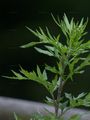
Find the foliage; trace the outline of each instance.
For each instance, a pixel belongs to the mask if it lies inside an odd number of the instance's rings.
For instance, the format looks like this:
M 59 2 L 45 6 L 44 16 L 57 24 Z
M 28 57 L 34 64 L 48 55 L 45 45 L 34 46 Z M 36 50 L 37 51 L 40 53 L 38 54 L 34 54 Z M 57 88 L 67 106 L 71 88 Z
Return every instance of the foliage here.
M 45 68 L 42 72 L 38 64 L 36 70 L 30 72 L 26 70 L 20 66 L 20 68 L 19 73 L 12 70 L 14 76 L 11 77 L 5 76 L 6 78 L 22 80 L 31 80 L 37 82 L 42 85 L 47 89 L 51 96 L 51 98 L 47 97 L 46 96 L 46 101 L 49 105 L 50 104 L 54 105 L 55 109 L 55 117 L 58 118 L 62 118 L 62 115 L 69 109 L 80 106 L 90 106 L 90 93 L 81 93 L 76 97 L 69 93 L 65 93 L 65 96 L 64 96 L 62 96 L 63 88 L 64 88 L 67 81 L 73 80 L 73 76 L 76 74 L 80 74 L 84 73 L 84 70 L 86 66 L 90 65 L 90 53 L 89 55 L 90 49 L 90 40 L 85 40 L 84 37 L 86 34 L 85 29 L 87 25 L 88 19 L 84 23 L 84 18 L 83 17 L 79 23 L 79 21 L 75 22 L 73 17 L 70 22 L 65 14 L 64 15 L 63 20 L 60 20 L 58 16 L 57 20 L 52 14 L 52 17 L 57 26 L 61 29 L 65 37 L 65 42 L 64 44 L 62 43 L 60 33 L 57 36 L 51 35 L 47 27 L 46 26 L 46 31 L 45 33 L 41 27 L 40 26 L 38 30 L 36 29 L 35 31 L 26 26 L 27 29 L 37 37 L 39 38 L 38 41 L 29 43 L 21 46 L 19 47 L 23 48 L 34 47 L 37 52 L 47 55 L 56 59 L 56 63 L 52 66 L 48 65 L 45 65 Z M 47 72 L 49 71 L 50 72 L 55 76 L 51 79 L 53 80 L 49 80 Z M 79 116 L 77 115 L 73 116 L 68 120 L 79 120 Z M 60 107 L 61 111 L 60 116 L 58 112 L 58 111 Z M 43 47 L 43 49 L 38 46 L 40 43 Z M 66 101 L 62 101 L 64 97 L 66 98 Z M 57 92 L 57 96 L 54 95 L 54 92 Z M 42 116 L 40 120 L 43 120 Z M 45 117 L 44 120 L 46 120 Z

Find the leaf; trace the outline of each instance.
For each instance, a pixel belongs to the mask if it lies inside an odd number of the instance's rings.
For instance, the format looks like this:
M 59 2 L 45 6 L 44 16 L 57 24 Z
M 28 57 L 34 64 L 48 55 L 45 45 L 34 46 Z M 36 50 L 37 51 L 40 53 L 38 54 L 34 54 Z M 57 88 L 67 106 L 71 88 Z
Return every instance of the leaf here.
M 45 45 L 45 48 L 49 49 L 48 50 L 53 52 L 54 51 L 54 47 Z
M 75 99 L 77 100 L 83 97 L 85 97 L 86 93 L 80 93 Z
M 74 60 L 70 63 L 68 63 L 69 69 L 70 71 L 67 77 L 68 80 L 70 78 L 72 81 L 72 76 L 74 75 L 75 71 L 75 64 L 77 64 L 79 62 L 80 58 L 74 58 Z
M 61 79 L 59 77 L 59 80 L 57 74 L 54 79 L 52 81 L 52 85 L 53 87 L 52 92 L 55 92 L 58 88 L 60 85 Z
M 90 65 L 90 56 L 89 54 L 83 62 L 81 62 L 81 64 L 74 70 L 76 71 L 80 71 L 85 67 L 89 65 Z
M 73 115 L 67 120 L 81 120 L 81 116 L 77 114 Z
M 90 93 L 88 93 L 85 97 L 83 105 L 87 107 L 90 107 Z
M 37 74 L 40 80 L 41 81 L 45 82 L 43 81 L 47 80 L 47 75 L 45 69 L 42 74 L 41 71 L 38 65 L 37 66 Z
M 69 23 L 69 21 L 65 13 L 64 15 L 64 21 L 66 25 L 67 29 L 68 27 L 69 32 L 71 32 L 71 27 Z
M 43 76 L 45 79 L 46 81 L 48 79 L 47 76 L 46 70 L 43 71 Z
M 53 105 L 53 99 L 50 98 L 46 96 L 46 101 L 49 105 Z
M 27 78 L 23 76 L 19 73 L 15 72 L 16 71 L 11 70 L 15 76 L 9 77 L 11 76 L 1 76 L 9 79 L 14 79 L 23 80 L 27 80 Z
M 46 50 L 41 49 L 36 47 L 33 47 L 40 53 L 41 53 L 45 54 L 49 56 L 53 56 L 53 54 Z
M 14 115 L 15 120 L 19 120 L 15 112 Z
M 55 23 L 60 27 L 60 24 L 59 23 L 55 18 L 51 12 L 51 15 Z
M 46 30 L 48 35 L 51 40 L 53 40 L 53 38 L 49 31 L 47 27 L 46 26 Z
M 70 95 L 69 93 L 65 93 L 65 97 L 69 99 L 70 100 L 72 100 L 72 96 L 70 92 Z
M 21 67 L 19 68 L 21 68 L 20 73 L 21 73 L 25 76 L 30 80 L 34 80 L 37 81 L 37 76 L 35 72 L 34 71 L 30 72 L 29 72 Z
M 32 47 L 39 44 L 42 44 L 44 42 L 30 42 L 30 43 L 20 46 L 20 48 L 27 48 Z
M 53 67 L 48 65 L 44 65 L 46 66 L 45 69 L 53 73 L 58 73 L 59 75 L 59 71 L 54 67 L 56 66 Z
M 42 74 L 40 69 L 38 65 L 37 66 L 37 73 L 40 78 Z
M 83 25 L 84 19 L 83 17 L 80 22 L 79 27 L 81 27 Z

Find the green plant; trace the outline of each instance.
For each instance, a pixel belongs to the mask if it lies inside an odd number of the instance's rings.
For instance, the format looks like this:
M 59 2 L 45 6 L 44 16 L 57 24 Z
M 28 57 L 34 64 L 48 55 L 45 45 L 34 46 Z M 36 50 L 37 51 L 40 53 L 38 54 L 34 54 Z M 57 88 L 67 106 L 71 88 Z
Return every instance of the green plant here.
M 87 25 L 88 21 L 88 19 L 85 23 L 83 17 L 80 22 L 75 22 L 73 17 L 70 22 L 65 14 L 64 15 L 63 20 L 60 20 L 58 16 L 57 20 L 52 14 L 52 17 L 57 26 L 61 29 L 65 37 L 65 43 L 63 44 L 60 39 L 60 35 L 59 33 L 56 37 L 52 35 L 51 35 L 47 27 L 46 28 L 46 32 L 43 31 L 41 27 L 38 28 L 40 29 L 35 31 L 26 26 L 27 29 L 37 37 L 39 38 L 39 41 L 29 43 L 25 45 L 21 46 L 21 48 L 33 47 L 40 53 L 42 53 L 51 57 L 54 57 L 56 61 L 54 65 L 53 66 L 47 65 L 45 65 L 45 69 L 42 71 L 38 65 L 37 66 L 36 71 L 34 71 L 30 72 L 24 69 L 20 66 L 20 68 L 19 73 L 12 70 L 14 76 L 10 77 L 8 76 L 4 76 L 11 79 L 26 80 L 31 80 L 37 82 L 45 87 L 50 94 L 52 98 L 46 97 L 46 102 L 49 104 L 54 106 L 55 110 L 54 118 L 62 120 L 65 118 L 62 118 L 62 117 L 66 111 L 72 108 L 78 107 L 81 106 L 90 106 L 90 93 L 81 93 L 76 97 L 75 97 L 70 93 L 65 93 L 63 96 L 62 93 L 66 83 L 71 80 L 72 82 L 73 80 L 73 76 L 77 74 L 83 74 L 84 72 L 84 68 L 89 65 L 90 65 L 90 53 L 89 55 L 90 49 L 90 41 L 88 40 L 89 41 L 84 40 L 84 35 L 86 35 L 85 29 Z M 76 116 L 72 116 L 69 120 L 78 120 L 80 119 L 79 116 L 75 115 Z M 49 80 L 47 72 L 49 71 L 54 77 L 51 79 L 53 80 Z M 41 44 L 43 47 L 43 49 L 37 46 Z M 60 108 L 61 112 L 59 114 L 59 110 Z M 66 98 L 65 100 L 63 99 Z

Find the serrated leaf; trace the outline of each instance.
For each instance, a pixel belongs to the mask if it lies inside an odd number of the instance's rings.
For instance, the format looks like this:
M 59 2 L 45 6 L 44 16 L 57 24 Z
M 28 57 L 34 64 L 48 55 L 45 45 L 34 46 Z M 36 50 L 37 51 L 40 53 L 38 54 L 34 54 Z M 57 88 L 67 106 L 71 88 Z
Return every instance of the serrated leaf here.
M 12 70 L 13 74 L 17 77 L 15 78 L 20 80 L 27 79 L 21 75 L 21 74 L 16 72 Z M 13 78 L 14 80 L 14 77 Z
M 36 75 L 35 71 L 29 72 L 21 67 L 21 68 L 20 72 L 26 77 L 28 78 L 26 79 L 37 81 L 38 79 L 37 75 Z

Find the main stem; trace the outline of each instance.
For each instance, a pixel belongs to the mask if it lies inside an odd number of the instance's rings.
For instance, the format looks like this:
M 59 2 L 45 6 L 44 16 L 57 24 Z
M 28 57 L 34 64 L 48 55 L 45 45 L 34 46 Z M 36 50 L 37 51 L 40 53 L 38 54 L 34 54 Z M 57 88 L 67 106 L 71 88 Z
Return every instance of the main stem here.
M 63 79 L 65 67 L 63 59 L 61 62 L 62 64 L 62 70 L 63 68 L 61 76 L 59 76 L 60 78 L 60 83 L 58 88 L 56 102 L 55 107 L 55 111 L 56 117 L 58 117 L 59 111 L 59 105 L 61 97 L 62 92 L 65 82 Z M 63 111 L 61 109 L 61 115 Z
M 61 80 L 58 90 L 57 97 L 56 101 L 55 110 L 56 117 L 58 117 L 59 108 L 59 104 L 62 92 L 63 86 L 63 81 Z

